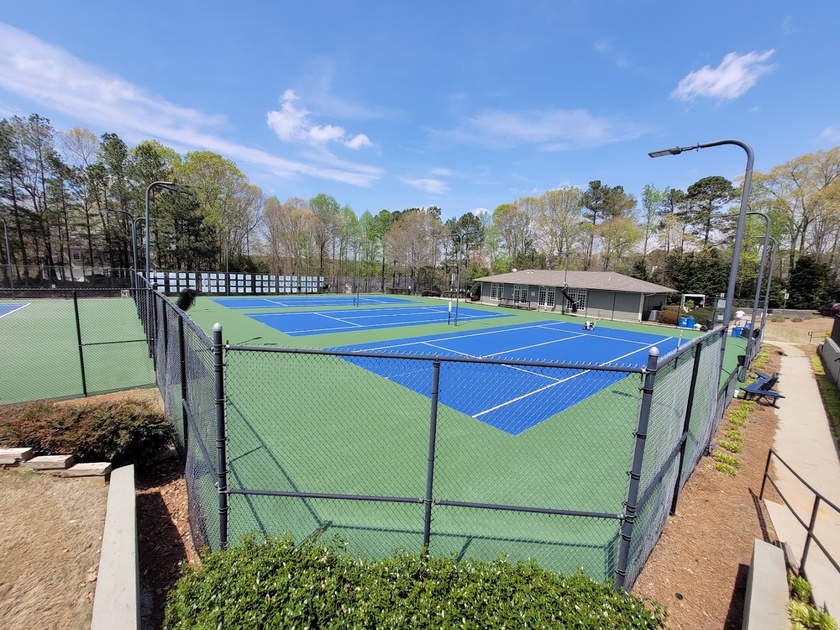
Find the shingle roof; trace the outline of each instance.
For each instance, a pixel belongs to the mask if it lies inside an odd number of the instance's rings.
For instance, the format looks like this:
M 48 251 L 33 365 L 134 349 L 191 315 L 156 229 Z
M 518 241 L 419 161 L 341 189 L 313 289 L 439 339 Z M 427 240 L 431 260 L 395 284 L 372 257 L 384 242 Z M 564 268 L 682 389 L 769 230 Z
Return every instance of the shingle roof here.
M 518 271 L 475 279 L 476 281 L 547 286 L 567 286 L 573 288 L 579 288 L 639 293 L 663 293 L 676 292 L 673 288 L 652 283 L 614 272 L 582 271 L 546 270 L 521 270 Z

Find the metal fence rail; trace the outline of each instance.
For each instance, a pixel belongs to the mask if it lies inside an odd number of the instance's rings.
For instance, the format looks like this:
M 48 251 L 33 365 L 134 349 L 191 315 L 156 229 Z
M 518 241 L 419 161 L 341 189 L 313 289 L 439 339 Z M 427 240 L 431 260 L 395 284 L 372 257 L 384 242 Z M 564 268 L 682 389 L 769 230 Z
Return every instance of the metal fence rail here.
M 807 576 L 806 564 L 812 542 L 816 544 L 836 571 L 840 572 L 840 562 L 834 558 L 824 544 L 815 534 L 815 527 L 820 510 L 823 505 L 840 515 L 840 508 L 815 489 L 806 481 L 786 462 L 772 449 L 769 449 L 759 496 L 759 501 L 764 499 L 765 484 L 769 481 L 785 505 L 797 521 L 806 531 L 806 540 L 803 548 L 803 552 L 799 562 L 800 571 Z M 814 501 L 808 523 L 803 520 L 785 496 L 779 486 L 772 478 L 769 473 L 770 464 L 774 457 L 803 485 L 814 495 Z

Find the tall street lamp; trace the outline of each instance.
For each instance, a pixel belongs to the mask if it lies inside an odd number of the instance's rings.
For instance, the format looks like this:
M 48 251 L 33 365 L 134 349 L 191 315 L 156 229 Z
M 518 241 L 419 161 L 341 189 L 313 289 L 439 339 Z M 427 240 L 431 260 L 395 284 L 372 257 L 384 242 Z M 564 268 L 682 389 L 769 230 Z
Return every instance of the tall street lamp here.
M 144 276 L 147 283 L 151 288 L 150 272 L 151 270 L 150 259 L 150 195 L 153 188 L 158 187 L 166 189 L 175 192 L 184 193 L 188 187 L 175 182 L 163 181 L 155 181 L 147 186 L 145 194 L 145 265 Z
M 776 252 L 778 248 L 778 244 L 775 238 L 770 237 L 771 245 L 771 252 L 769 270 L 765 294 L 764 306 L 762 316 L 762 327 L 763 329 L 766 325 L 770 292 L 774 269 Z
M 720 353 L 720 366 L 723 366 L 726 342 L 734 294 L 743 236 L 744 227 L 750 192 L 754 158 L 752 148 L 747 144 L 738 140 L 728 139 L 709 143 L 703 143 L 688 147 L 677 147 L 649 153 L 650 157 L 655 158 L 670 155 L 678 155 L 682 152 L 725 145 L 733 145 L 741 147 L 747 153 L 747 161 L 740 205 L 740 209 L 733 252 L 733 256 L 723 316 L 724 326 L 724 334 L 722 338 Z
M 5 243 L 7 263 L 8 265 L 8 274 L 12 299 L 15 299 L 13 279 L 13 275 L 11 253 L 9 242 L 7 224 L 4 218 L 0 218 L 3 224 Z
M 768 216 L 759 212 L 746 212 L 747 216 L 761 216 L 765 221 L 765 230 L 761 262 L 757 280 L 750 325 L 750 329 L 746 351 L 745 368 L 750 364 L 753 357 L 755 332 L 756 312 L 758 309 L 758 303 L 763 282 L 763 276 L 768 250 L 770 234 L 770 220 Z M 762 326 L 764 326 L 764 320 L 762 320 Z

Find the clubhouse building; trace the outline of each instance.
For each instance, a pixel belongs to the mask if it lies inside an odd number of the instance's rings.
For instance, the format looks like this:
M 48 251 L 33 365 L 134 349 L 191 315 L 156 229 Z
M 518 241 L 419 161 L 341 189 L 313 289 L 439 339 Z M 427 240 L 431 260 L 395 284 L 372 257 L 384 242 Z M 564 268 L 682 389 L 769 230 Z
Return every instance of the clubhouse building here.
M 674 293 L 675 289 L 612 272 L 584 271 L 522 270 L 475 279 L 481 284 L 480 304 L 544 310 L 579 315 L 585 318 L 628 321 L 647 321 L 656 318 L 656 313 L 664 307 L 669 293 Z

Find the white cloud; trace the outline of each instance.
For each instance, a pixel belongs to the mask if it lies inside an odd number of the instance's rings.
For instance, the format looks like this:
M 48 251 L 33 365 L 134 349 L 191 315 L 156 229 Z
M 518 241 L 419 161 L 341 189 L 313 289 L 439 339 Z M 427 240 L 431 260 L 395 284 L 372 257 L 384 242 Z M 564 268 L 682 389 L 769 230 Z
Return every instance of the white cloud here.
M 439 179 L 431 178 L 417 178 L 399 177 L 400 181 L 409 186 L 426 193 L 433 194 L 443 194 L 449 192 L 450 186 L 445 182 Z
M 629 123 L 616 119 L 595 116 L 581 109 L 575 110 L 546 109 L 517 112 L 490 110 L 482 112 L 468 119 L 466 126 L 450 134 L 457 140 L 508 147 L 520 145 L 533 144 L 546 151 L 558 151 L 581 147 L 594 147 L 629 138 L 636 138 L 643 134 L 654 130 L 651 126 Z
M 840 129 L 833 127 L 826 127 L 819 133 L 818 139 L 833 142 L 840 142 Z
M 733 52 L 726 55 L 720 65 L 715 69 L 707 65 L 700 69 L 690 73 L 682 79 L 675 90 L 671 93 L 671 97 L 677 100 L 688 101 L 700 96 L 721 100 L 732 100 L 741 96 L 757 84 L 759 77 L 772 71 L 775 66 L 763 63 L 774 54 L 774 49 L 759 53 L 752 52 L 742 55 Z
M 344 145 L 349 148 L 356 150 L 364 148 L 368 148 L 372 146 L 372 143 L 368 137 L 364 134 L 358 134 L 351 139 L 345 142 Z
M 290 143 L 301 143 L 316 146 L 323 147 L 332 142 L 339 142 L 352 149 L 368 148 L 373 145 L 366 135 L 358 134 L 348 139 L 346 131 L 343 127 L 332 125 L 317 125 L 311 122 L 311 112 L 305 107 L 299 104 L 300 99 L 293 90 L 286 90 L 281 97 L 281 106 L 279 110 L 271 111 L 267 114 L 267 124 L 277 135 L 282 141 Z
M 606 58 L 618 67 L 625 68 L 631 67 L 633 65 L 631 60 L 626 54 L 616 51 L 611 41 L 609 40 L 600 40 L 595 43 L 593 47 L 595 51 Z
M 134 140 L 154 138 L 179 150 L 211 150 L 235 161 L 240 160 L 259 166 L 280 177 L 291 178 L 303 175 L 365 187 L 370 186 L 383 175 L 382 169 L 366 165 L 337 161 L 328 156 L 311 157 L 306 161 L 296 161 L 224 139 L 217 131 L 227 123 L 224 116 L 209 114 L 190 108 L 179 106 L 75 57 L 66 52 L 16 28 L 0 22 L 0 86 L 37 104 L 99 128 L 118 133 Z M 322 139 L 336 133 L 330 126 L 309 129 L 315 136 Z M 287 133 L 292 133 L 295 128 L 294 120 L 289 117 Z

